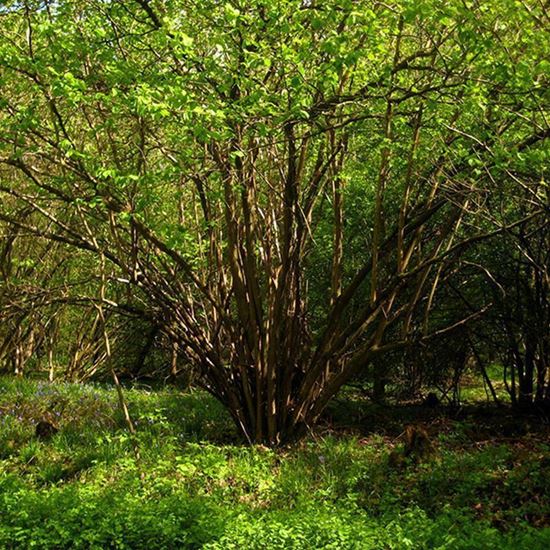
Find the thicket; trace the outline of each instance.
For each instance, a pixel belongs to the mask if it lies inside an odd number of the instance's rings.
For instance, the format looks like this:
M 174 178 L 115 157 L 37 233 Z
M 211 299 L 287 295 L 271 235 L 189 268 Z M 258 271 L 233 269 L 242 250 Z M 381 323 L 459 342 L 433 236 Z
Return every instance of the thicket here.
M 0 315 L 0 363 L 3 371 L 21 375 L 47 371 L 50 379 L 81 380 L 122 377 L 197 384 L 224 404 L 245 440 L 276 446 L 301 437 L 343 387 L 359 380 L 376 400 L 383 401 L 388 391 L 409 400 L 436 386 L 440 400 L 458 403 L 461 375 L 475 370 L 494 399 L 499 399 L 488 372 L 498 367 L 514 406 L 547 409 L 550 401 L 548 270 L 548 208 L 549 66 L 548 13 L 543 3 L 526 1 L 452 2 L 400 0 L 396 3 L 283 1 L 277 2 L 99 1 L 46 1 L 4 2 L 0 10 Z

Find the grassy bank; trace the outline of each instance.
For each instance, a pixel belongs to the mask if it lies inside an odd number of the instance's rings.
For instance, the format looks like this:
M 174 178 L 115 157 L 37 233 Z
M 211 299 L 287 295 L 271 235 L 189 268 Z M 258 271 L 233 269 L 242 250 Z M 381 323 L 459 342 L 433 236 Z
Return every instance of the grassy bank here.
M 241 445 L 224 410 L 205 393 L 132 389 L 125 392 L 135 424 L 141 459 L 137 462 L 113 388 L 89 385 L 56 384 L 0 378 L 0 548 L 397 548 L 514 548 L 545 549 L 550 547 L 550 490 L 550 446 L 547 429 L 539 423 L 523 424 L 522 433 L 492 433 L 475 415 L 452 419 L 439 415 L 421 419 L 428 428 L 437 452 L 421 464 L 409 463 L 399 468 L 391 465 L 388 456 L 399 443 L 399 422 L 386 420 L 381 411 L 367 411 L 354 428 L 320 429 L 294 448 L 275 450 Z M 45 441 L 34 436 L 36 422 L 45 419 L 56 425 L 60 431 Z M 370 426 L 369 418 L 379 418 Z

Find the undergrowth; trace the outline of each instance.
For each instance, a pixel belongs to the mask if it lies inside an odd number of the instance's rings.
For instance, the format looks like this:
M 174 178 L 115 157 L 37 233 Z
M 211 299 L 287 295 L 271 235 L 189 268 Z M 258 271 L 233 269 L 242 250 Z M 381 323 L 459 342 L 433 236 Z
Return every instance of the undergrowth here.
M 206 548 L 217 549 L 284 548 L 432 549 L 511 548 L 550 549 L 550 498 L 547 481 L 550 477 L 550 446 L 543 437 L 527 434 L 520 439 L 477 441 L 469 435 L 476 427 L 459 420 L 433 435 L 436 453 L 423 463 L 392 467 L 388 457 L 399 440 L 382 432 L 366 434 L 317 432 L 296 447 L 274 450 L 240 443 L 228 416 L 218 403 L 202 392 L 179 393 L 174 390 L 127 389 L 125 393 L 136 426 L 140 457 L 137 461 L 113 388 L 95 385 L 57 384 L 0 378 L 0 548 Z M 37 422 L 46 419 L 60 429 L 50 440 L 38 440 L 33 433 Z

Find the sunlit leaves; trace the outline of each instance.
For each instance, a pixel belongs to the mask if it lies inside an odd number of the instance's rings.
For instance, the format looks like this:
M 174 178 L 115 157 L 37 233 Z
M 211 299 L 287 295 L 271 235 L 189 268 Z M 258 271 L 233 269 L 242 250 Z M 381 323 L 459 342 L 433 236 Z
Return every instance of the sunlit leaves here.
M 403 188 L 415 112 L 422 107 L 424 116 L 416 176 L 442 155 L 481 177 L 480 159 L 471 153 L 473 142 L 494 141 L 491 152 L 495 166 L 543 166 L 542 147 L 516 154 L 510 146 L 545 121 L 540 109 L 548 102 L 549 47 L 537 17 L 540 10 L 511 0 L 478 3 L 400 0 L 397 4 L 328 1 L 315 5 L 298 0 L 235 2 L 173 0 L 157 4 L 161 27 L 156 29 L 137 3 L 93 1 L 87 2 L 57 2 L 53 18 L 43 9 L 32 14 L 32 53 L 29 49 L 26 18 L 13 15 L 2 29 L 0 48 L 0 129 L 7 137 L 0 147 L 14 157 L 31 152 L 64 161 L 51 178 L 84 178 L 80 188 L 93 196 L 95 180 L 135 206 L 145 218 L 155 221 L 175 216 L 177 192 L 191 211 L 190 189 L 181 183 L 181 174 L 205 174 L 211 202 L 220 205 L 220 177 L 211 156 L 227 157 L 233 167 L 237 158 L 250 169 L 258 152 L 273 147 L 273 157 L 262 157 L 255 169 L 262 174 L 261 201 L 281 175 L 272 165 L 284 158 L 284 127 L 291 121 L 298 136 L 314 135 L 304 170 L 309 175 L 313 169 L 315 153 L 331 124 L 350 133 L 345 170 L 350 186 L 369 195 L 375 185 L 382 147 L 391 152 L 388 203 L 398 199 Z M 383 139 L 382 124 L 388 97 L 393 103 L 392 139 Z M 404 26 L 398 58 L 410 60 L 396 71 L 393 65 L 399 24 Z M 230 149 L 236 137 L 250 149 Z M 164 199 L 169 204 L 164 215 L 159 205 Z M 198 234 L 203 230 L 201 223 L 192 221 Z M 180 237 L 174 246 L 189 246 Z M 496 138 L 499 127 L 507 130 Z

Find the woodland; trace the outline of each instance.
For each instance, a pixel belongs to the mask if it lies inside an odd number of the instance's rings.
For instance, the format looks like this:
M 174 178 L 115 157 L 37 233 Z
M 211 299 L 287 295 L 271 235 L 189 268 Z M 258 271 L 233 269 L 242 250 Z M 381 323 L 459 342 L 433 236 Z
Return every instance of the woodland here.
M 0 2 L 0 548 L 320 548 L 395 549 L 550 548 L 550 2 L 543 0 L 7 0 Z

